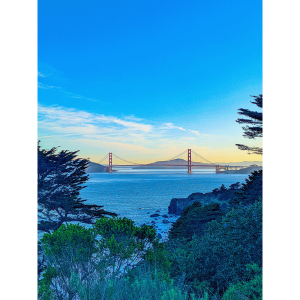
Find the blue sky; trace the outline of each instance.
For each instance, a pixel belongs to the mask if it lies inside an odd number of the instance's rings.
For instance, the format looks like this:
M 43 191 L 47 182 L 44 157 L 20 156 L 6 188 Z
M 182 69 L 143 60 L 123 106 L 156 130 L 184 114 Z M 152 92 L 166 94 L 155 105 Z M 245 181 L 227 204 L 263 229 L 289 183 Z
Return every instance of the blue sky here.
M 48 148 L 59 145 L 62 149 L 81 150 L 80 155 L 96 161 L 111 151 L 125 158 L 138 161 L 150 161 L 168 158 L 190 147 L 214 162 L 223 162 L 249 160 L 261 160 L 260 156 L 254 155 L 250 156 L 236 148 L 236 143 L 261 146 L 261 140 L 253 141 L 243 138 L 241 126 L 235 122 L 238 108 L 257 109 L 250 101 L 250 95 L 262 94 L 262 1 L 203 1 L 109 1 L 38 1 L 38 68 L 39 136 L 42 146 Z

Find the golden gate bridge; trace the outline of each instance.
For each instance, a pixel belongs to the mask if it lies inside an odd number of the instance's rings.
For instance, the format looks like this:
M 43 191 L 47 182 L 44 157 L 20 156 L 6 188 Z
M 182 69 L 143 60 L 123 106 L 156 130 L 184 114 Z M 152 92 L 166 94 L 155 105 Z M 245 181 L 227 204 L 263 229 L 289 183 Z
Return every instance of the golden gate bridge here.
M 217 174 L 224 173 L 229 170 L 237 170 L 242 169 L 248 166 L 238 166 L 220 165 L 212 162 L 197 153 L 191 149 L 186 149 L 186 150 L 174 157 L 162 162 L 151 163 L 145 164 L 134 162 L 129 161 L 120 157 L 114 153 L 110 152 L 98 162 L 98 163 L 108 167 L 111 174 L 113 171 L 113 167 L 119 167 L 117 168 L 124 167 L 187 167 L 187 173 L 192 174 L 192 167 L 203 168 L 215 168 Z M 173 161 L 187 154 L 187 160 L 183 160 L 185 164 L 168 163 L 168 161 Z M 117 160 L 121 160 L 124 164 L 113 164 L 113 156 Z M 196 159 L 200 159 L 202 162 L 192 161 L 192 154 Z M 108 158 L 108 164 L 102 164 L 107 160 Z

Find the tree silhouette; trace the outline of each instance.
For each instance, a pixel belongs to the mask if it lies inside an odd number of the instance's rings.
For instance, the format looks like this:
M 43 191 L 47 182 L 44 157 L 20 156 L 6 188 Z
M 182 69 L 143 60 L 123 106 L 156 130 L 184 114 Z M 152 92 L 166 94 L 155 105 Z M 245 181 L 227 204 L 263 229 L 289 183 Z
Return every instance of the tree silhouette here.
M 85 204 L 85 200 L 80 197 L 80 191 L 85 188 L 84 183 L 89 179 L 89 175 L 85 173 L 90 161 L 86 159 L 81 159 L 77 157 L 77 151 L 73 151 L 63 150 L 57 153 L 57 148 L 55 147 L 49 150 L 42 149 L 38 143 L 38 215 L 39 219 L 38 230 L 46 232 L 58 229 L 64 223 L 73 221 L 91 224 L 97 219 L 106 215 L 116 216 L 116 214 L 105 211 L 101 206 L 93 204 Z
M 244 131 L 244 132 L 243 136 L 250 139 L 254 139 L 258 137 L 262 137 L 263 135 L 263 117 L 262 112 L 252 111 L 245 109 L 241 108 L 238 110 L 238 114 L 248 117 L 249 118 L 239 118 L 235 121 L 240 124 L 247 124 L 246 126 L 242 127 Z M 236 144 L 236 145 L 240 150 L 244 150 L 248 151 L 249 154 L 258 154 L 262 155 L 262 148 L 258 147 L 251 147 L 241 144 Z M 263 107 L 263 95 L 261 94 L 257 96 L 250 96 L 254 98 L 254 99 L 255 100 L 250 102 L 254 104 L 261 108 Z

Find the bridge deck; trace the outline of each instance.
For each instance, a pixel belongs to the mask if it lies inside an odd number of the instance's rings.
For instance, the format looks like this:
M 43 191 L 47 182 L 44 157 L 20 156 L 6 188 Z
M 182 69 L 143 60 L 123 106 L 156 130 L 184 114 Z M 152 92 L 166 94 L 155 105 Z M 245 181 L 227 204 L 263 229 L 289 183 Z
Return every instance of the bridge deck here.
M 188 167 L 188 165 L 169 165 L 165 164 L 153 165 L 146 165 L 148 164 L 142 165 L 118 165 L 112 164 L 113 167 L 158 167 L 162 166 L 175 167 Z M 216 168 L 217 166 L 218 165 L 191 165 L 191 167 L 211 167 Z M 238 168 L 245 168 L 248 166 L 234 166 L 220 165 L 218 166 L 223 168 L 223 167 Z M 104 166 L 106 166 L 105 164 Z

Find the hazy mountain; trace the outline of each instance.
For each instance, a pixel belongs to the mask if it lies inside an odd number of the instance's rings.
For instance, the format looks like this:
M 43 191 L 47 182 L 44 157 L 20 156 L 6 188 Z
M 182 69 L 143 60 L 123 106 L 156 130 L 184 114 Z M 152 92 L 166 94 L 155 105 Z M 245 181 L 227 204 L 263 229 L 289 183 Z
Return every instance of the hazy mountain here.
M 94 173 L 109 172 L 109 168 L 100 164 L 95 163 L 91 162 L 89 162 L 89 166 L 86 170 L 87 173 Z
M 182 159 L 173 159 L 175 160 L 163 161 L 159 161 L 149 164 L 146 166 L 142 166 L 132 167 L 135 169 L 162 169 L 175 168 L 171 166 L 176 166 L 176 168 L 188 168 L 185 166 L 189 163 L 186 160 Z M 193 164 L 202 165 L 203 165 L 203 163 L 199 163 L 193 162 Z M 170 166 L 160 166 L 166 164 Z M 177 165 L 182 165 L 182 167 L 180 166 Z
M 134 169 L 163 168 L 172 168 L 172 166 L 176 165 L 176 168 L 185 168 L 188 163 L 188 161 L 183 159 L 173 159 L 175 160 L 165 161 L 158 161 L 150 164 L 146 166 L 141 166 L 133 167 Z M 240 162 L 220 163 L 215 163 L 216 165 L 220 165 L 239 166 L 249 166 L 253 165 L 262 166 L 262 162 L 260 161 L 242 161 L 244 162 Z M 192 161 L 192 165 L 206 165 L 209 163 L 199 162 L 193 162 L 193 159 Z M 160 166 L 163 165 L 167 164 L 171 166 Z M 182 167 L 178 167 L 178 165 L 182 165 Z
M 175 160 L 163 161 L 158 161 L 148 165 L 154 166 L 161 165 L 161 164 L 176 165 L 186 165 L 188 164 L 187 160 L 181 159 L 173 159 Z M 206 164 L 208 163 L 194 162 L 193 163 L 193 164 L 197 164 L 199 165 Z

